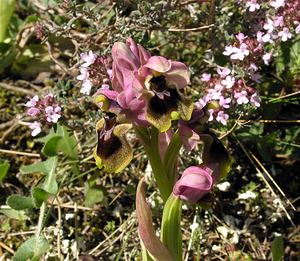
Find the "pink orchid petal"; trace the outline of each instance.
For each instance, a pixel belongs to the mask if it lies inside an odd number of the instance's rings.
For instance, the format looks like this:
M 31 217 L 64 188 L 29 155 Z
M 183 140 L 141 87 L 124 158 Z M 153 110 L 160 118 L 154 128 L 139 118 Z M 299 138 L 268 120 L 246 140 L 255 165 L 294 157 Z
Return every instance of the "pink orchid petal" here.
M 145 67 L 160 73 L 164 73 L 170 70 L 170 69 L 172 65 L 171 61 L 170 61 L 165 58 L 161 56 L 152 56 L 144 66 Z
M 166 77 L 168 84 L 168 85 L 172 86 L 173 85 L 177 87 L 179 89 L 183 88 L 190 84 L 190 77 L 188 68 L 185 64 L 180 62 L 176 62 L 172 61 L 170 70 L 166 73 Z

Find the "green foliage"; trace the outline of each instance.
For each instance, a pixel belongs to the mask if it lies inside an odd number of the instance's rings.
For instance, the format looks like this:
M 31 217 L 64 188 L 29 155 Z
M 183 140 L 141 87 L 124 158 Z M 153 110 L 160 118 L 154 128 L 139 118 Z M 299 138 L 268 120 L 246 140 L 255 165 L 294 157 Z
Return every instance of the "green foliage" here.
M 15 8 L 15 0 L 0 0 L 0 43 L 4 41 L 5 39 L 7 28 L 11 17 Z
M 102 187 L 94 184 L 90 184 L 88 181 L 85 185 L 85 200 L 84 204 L 88 207 L 94 207 L 92 206 L 96 203 L 102 202 L 104 199 L 104 191 Z
M 274 261 L 278 261 L 282 260 L 282 259 L 284 255 L 284 244 L 282 236 L 276 236 L 272 243 L 271 250 L 272 256 L 272 260 Z
M 16 261 L 28 261 L 26 260 L 36 261 L 40 260 L 40 259 L 44 253 L 48 250 L 50 246 L 48 242 L 44 236 L 39 236 L 38 238 L 34 236 L 30 238 L 21 245 L 18 249 L 14 256 L 13 260 Z
M 19 211 L 13 209 L 8 207 L 0 207 L 0 213 L 4 214 L 6 216 L 11 219 L 14 219 L 22 221 L 23 220 L 28 220 L 29 218 L 25 213 L 23 210 Z
M 170 252 L 174 258 L 174 261 L 182 261 L 182 235 L 180 221 L 181 223 L 181 215 L 182 201 L 177 197 L 171 194 L 164 206 L 162 221 L 161 232 L 161 239 L 164 244 Z
M 30 209 L 34 207 L 33 201 L 32 198 L 28 197 L 25 197 L 17 195 L 12 195 L 7 198 L 6 204 L 12 208 L 12 209 L 17 210 L 21 210 Z
M 6 176 L 8 172 L 10 165 L 8 161 L 6 160 L 4 160 L 4 161 L 0 159 L 0 181 L 1 183 Z

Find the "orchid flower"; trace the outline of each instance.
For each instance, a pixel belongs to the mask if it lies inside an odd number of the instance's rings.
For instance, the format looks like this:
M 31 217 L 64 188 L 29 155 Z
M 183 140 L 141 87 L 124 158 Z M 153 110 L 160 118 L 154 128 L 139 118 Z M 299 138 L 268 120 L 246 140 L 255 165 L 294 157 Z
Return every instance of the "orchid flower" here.
M 132 153 L 132 149 L 126 138 L 126 132 L 133 126 L 130 124 L 117 124 L 115 116 L 108 116 L 108 117 L 99 121 L 96 126 L 98 138 L 98 143 L 95 149 L 94 153 L 94 157 L 96 161 L 97 166 L 100 168 L 104 167 L 105 170 L 109 172 L 113 172 L 117 173 L 121 171 L 129 164 L 133 157 Z

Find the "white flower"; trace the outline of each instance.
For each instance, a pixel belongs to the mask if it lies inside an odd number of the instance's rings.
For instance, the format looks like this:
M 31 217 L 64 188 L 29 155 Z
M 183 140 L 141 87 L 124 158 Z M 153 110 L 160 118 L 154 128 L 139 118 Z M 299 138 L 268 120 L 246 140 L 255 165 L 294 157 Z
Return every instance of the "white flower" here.
M 213 118 L 214 109 L 209 109 L 208 111 L 210 115 L 208 121 L 213 121 L 214 117 Z
M 267 33 L 271 33 L 274 29 L 274 21 L 269 18 L 268 18 L 266 23 L 265 23 L 263 28 L 269 32 Z
M 262 38 L 262 42 L 267 43 L 267 42 L 272 43 L 272 37 L 270 33 L 267 33 L 263 35 Z
M 222 96 L 221 92 L 215 89 L 209 89 L 207 90 L 208 94 L 207 94 L 210 99 L 217 100 Z
M 240 43 L 242 43 L 244 40 L 245 39 L 248 37 L 244 37 L 246 36 L 242 33 L 240 33 L 235 36 Z
M 288 28 L 286 27 L 284 27 L 283 30 L 278 33 L 278 36 L 282 38 L 280 39 L 284 42 L 291 38 L 292 38 L 292 34 L 290 33 Z
M 233 54 L 229 57 L 233 60 L 240 60 L 242 61 L 245 57 L 249 55 L 249 50 L 247 49 L 247 45 L 244 43 L 242 43 L 239 48 L 234 47 L 233 50 Z
M 233 87 L 235 83 L 235 77 L 230 76 L 226 76 L 226 78 L 221 81 L 221 84 L 225 86 L 226 86 L 227 89 L 229 89 Z
M 239 93 L 240 92 L 235 92 L 234 97 L 237 101 L 237 102 L 240 106 L 242 104 L 246 104 L 250 101 L 249 100 L 247 97 L 247 93 L 246 91 L 242 91 Z
M 88 79 L 89 76 L 88 69 L 84 67 L 80 67 L 80 72 L 81 74 L 77 76 L 77 80 L 83 81 Z
M 80 56 L 81 59 L 84 63 L 80 66 L 84 67 L 88 67 L 92 64 L 93 64 L 96 58 L 97 58 L 97 54 L 96 56 L 92 51 L 87 52 L 89 53 L 81 53 Z
M 28 101 L 25 105 L 27 107 L 33 107 L 37 105 L 35 104 L 39 101 L 39 97 L 36 95 Z
M 205 73 L 203 73 L 201 79 L 201 81 L 205 82 L 209 82 L 211 78 L 211 74 Z
M 217 73 L 222 77 L 220 78 L 224 78 L 231 73 L 231 70 L 229 68 L 225 67 L 218 66 L 217 69 Z
M 216 118 L 217 121 L 222 123 L 223 125 L 227 125 L 227 121 L 229 117 L 229 115 L 224 113 L 224 111 L 219 111 Z
M 231 106 L 229 105 L 231 101 L 231 98 L 227 97 L 229 98 L 224 98 L 222 95 L 219 100 L 219 105 L 224 108 L 228 108 Z
M 91 91 L 92 85 L 91 81 L 89 80 L 84 80 L 82 86 L 81 90 L 80 91 L 82 94 L 89 95 Z
M 235 47 L 234 48 L 231 44 L 230 46 L 226 46 L 225 49 L 226 50 L 222 53 L 226 56 L 230 56 L 233 52 L 233 50 Z
M 295 32 L 298 34 L 300 34 L 300 23 L 298 22 L 294 23 L 298 26 L 295 28 Z
M 200 109 L 204 108 L 205 106 L 211 99 L 208 95 L 203 96 L 205 97 L 199 99 L 195 104 L 196 107 Z
M 265 53 L 262 58 L 263 58 L 264 63 L 267 65 L 269 65 L 270 60 L 271 62 L 272 54 L 270 53 Z
M 220 183 L 215 186 L 221 191 L 228 191 L 228 190 L 230 187 L 230 183 L 227 181 Z
M 255 93 L 251 96 L 250 101 L 250 102 L 253 106 L 257 107 L 260 107 L 260 104 L 261 100 L 258 94 L 256 93 Z
M 247 191 L 241 194 L 239 194 L 238 199 L 243 200 L 250 199 L 254 199 L 256 198 L 256 194 L 254 192 L 250 191 Z
M 275 0 L 274 2 L 273 0 L 270 4 L 270 6 L 275 7 L 273 8 L 277 9 L 284 6 L 285 4 L 285 0 Z
M 246 7 L 248 7 L 250 12 L 254 12 L 255 10 L 259 10 L 260 8 L 260 6 L 257 2 L 257 0 L 251 0 L 246 2 Z
M 215 90 L 218 91 L 222 91 L 224 88 L 224 86 L 220 84 L 216 84 L 214 87 Z
M 45 109 L 45 111 L 47 118 L 46 118 L 48 122 L 57 123 L 59 118 L 61 117 L 60 112 L 61 112 L 61 108 L 58 106 L 54 108 L 53 106 L 47 106 Z
M 32 136 L 37 136 L 41 131 L 41 123 L 40 123 L 36 121 L 33 121 L 35 122 L 29 124 L 29 128 L 33 130 L 31 133 Z
M 279 17 L 275 17 L 274 22 L 275 23 L 273 23 L 275 27 L 277 27 L 281 26 L 281 28 L 284 24 L 283 16 L 277 16 Z

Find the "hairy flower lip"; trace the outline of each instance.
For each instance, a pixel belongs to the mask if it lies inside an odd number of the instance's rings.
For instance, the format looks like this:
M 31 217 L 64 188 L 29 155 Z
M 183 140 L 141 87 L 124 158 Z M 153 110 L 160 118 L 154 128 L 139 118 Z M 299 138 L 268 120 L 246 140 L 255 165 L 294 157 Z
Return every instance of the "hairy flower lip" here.
M 94 151 L 94 157 L 96 161 L 97 166 L 100 168 L 104 167 L 105 170 L 109 172 L 114 172 L 116 173 L 122 171 L 130 162 L 133 156 L 132 149 L 125 136 L 126 132 L 133 126 L 130 124 L 117 124 L 115 116 L 102 119 L 98 122 L 96 127 L 98 136 L 98 143 Z

